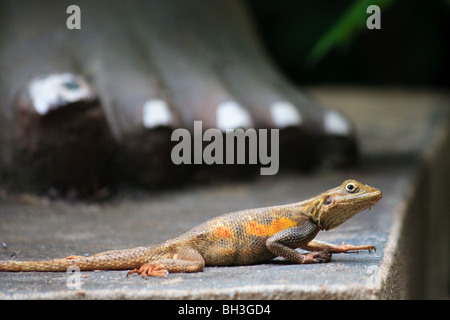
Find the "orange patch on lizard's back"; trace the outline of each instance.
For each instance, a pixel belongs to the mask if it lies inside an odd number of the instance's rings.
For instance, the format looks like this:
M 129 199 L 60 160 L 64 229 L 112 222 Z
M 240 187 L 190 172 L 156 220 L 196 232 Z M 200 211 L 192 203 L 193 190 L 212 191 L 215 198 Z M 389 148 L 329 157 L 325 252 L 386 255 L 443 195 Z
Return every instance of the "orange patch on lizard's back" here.
M 214 231 L 215 235 L 221 238 L 228 238 L 232 237 L 233 234 L 232 233 L 228 228 L 222 226 L 218 226 Z
M 258 223 L 254 221 L 249 222 L 246 229 L 249 234 L 259 236 L 270 236 L 278 232 L 296 225 L 296 223 L 288 218 L 283 217 L 274 220 L 273 222 L 267 225 Z

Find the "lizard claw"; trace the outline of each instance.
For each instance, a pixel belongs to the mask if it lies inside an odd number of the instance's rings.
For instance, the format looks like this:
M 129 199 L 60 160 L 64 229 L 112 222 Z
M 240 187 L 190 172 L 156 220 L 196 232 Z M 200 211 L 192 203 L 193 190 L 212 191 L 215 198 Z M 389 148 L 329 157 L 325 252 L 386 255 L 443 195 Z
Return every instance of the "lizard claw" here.
M 131 270 L 127 273 L 127 277 L 131 274 L 137 273 L 139 274 L 145 279 L 147 278 L 147 274 L 148 276 L 163 277 L 167 277 L 169 273 L 167 269 L 160 265 L 155 265 L 148 263 L 142 266 L 138 269 Z
M 327 250 L 324 250 L 317 253 L 316 262 L 322 263 L 325 262 L 330 262 L 332 257 L 332 256 L 331 252 Z
M 323 263 L 330 262 L 331 260 L 332 255 L 330 251 L 326 250 L 322 250 L 324 251 L 316 251 L 308 253 L 304 255 L 304 259 L 303 263 Z
M 372 250 L 376 252 L 376 247 L 371 245 L 368 245 L 363 247 L 365 247 L 364 249 L 369 251 L 367 252 L 371 252 L 371 250 Z
M 376 251 L 376 247 L 371 245 L 363 245 L 361 246 L 355 246 L 355 250 L 358 254 L 358 250 L 367 250 L 368 252 L 375 251 Z

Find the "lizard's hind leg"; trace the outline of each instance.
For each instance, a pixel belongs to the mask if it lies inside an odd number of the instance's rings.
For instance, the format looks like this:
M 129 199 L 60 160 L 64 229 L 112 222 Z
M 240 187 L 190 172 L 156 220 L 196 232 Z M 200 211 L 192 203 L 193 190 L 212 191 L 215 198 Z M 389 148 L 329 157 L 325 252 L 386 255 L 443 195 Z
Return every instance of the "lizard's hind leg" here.
M 137 273 L 146 278 L 147 276 L 166 277 L 171 272 L 175 273 L 180 272 L 199 272 L 203 270 L 205 263 L 203 256 L 196 250 L 190 247 L 184 247 L 177 250 L 177 252 L 170 258 L 164 258 L 152 260 L 142 265 L 139 269 L 135 269 L 128 272 L 127 276 L 131 274 Z

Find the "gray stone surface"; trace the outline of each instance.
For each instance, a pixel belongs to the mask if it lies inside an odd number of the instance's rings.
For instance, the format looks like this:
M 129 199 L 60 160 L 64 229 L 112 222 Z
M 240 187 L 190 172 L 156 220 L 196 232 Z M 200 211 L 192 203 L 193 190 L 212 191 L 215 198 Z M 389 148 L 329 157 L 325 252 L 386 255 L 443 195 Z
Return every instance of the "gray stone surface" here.
M 446 158 L 449 138 L 446 109 L 441 107 L 448 105 L 448 97 L 436 93 L 417 90 L 413 92 L 393 89 L 315 88 L 313 94 L 320 100 L 345 112 L 354 122 L 360 134 L 362 158 L 358 167 L 347 170 L 329 172 L 321 171 L 305 175 L 284 173 L 273 177 L 261 177 L 253 181 L 210 186 L 185 187 L 179 190 L 153 193 L 142 190 L 128 190 L 103 203 L 71 203 L 51 200 L 27 194 L 10 195 L 5 191 L 0 191 L 0 241 L 6 244 L 8 248 L 0 247 L 0 259 L 7 259 L 14 251 L 19 259 L 45 259 L 73 255 L 93 254 L 100 251 L 153 244 L 180 234 L 205 220 L 223 213 L 251 207 L 260 207 L 299 201 L 341 183 L 344 179 L 353 178 L 383 190 L 383 199 L 369 211 L 361 213 L 335 230 L 319 233 L 318 239 L 336 243 L 372 244 L 377 247 L 376 253 L 361 252 L 357 254 L 334 254 L 331 263 L 315 265 L 296 265 L 279 259 L 263 265 L 225 267 L 206 267 L 204 272 L 192 274 L 170 274 L 167 279 L 151 278 L 144 280 L 138 276 L 126 277 L 126 271 L 81 272 L 81 289 L 69 289 L 72 274 L 60 273 L 0 273 L 0 298 L 7 299 L 343 299 L 351 298 L 364 299 L 442 297 L 445 293 L 448 270 L 448 246 L 444 215 L 440 209 L 448 200 L 446 196 L 438 196 L 442 189 L 437 186 L 448 172 Z M 426 258 L 439 251 L 439 266 L 426 264 Z M 428 250 L 428 241 L 433 241 L 433 250 Z M 439 279 L 429 275 L 436 272 L 441 275 Z M 433 196 L 429 196 L 429 190 L 438 190 Z

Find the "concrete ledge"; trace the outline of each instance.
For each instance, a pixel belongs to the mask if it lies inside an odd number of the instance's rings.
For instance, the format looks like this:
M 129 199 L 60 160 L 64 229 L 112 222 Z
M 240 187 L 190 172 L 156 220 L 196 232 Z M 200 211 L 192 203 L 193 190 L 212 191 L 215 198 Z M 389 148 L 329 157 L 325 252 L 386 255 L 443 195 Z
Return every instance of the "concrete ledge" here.
M 141 191 L 127 192 L 106 203 L 65 203 L 27 195 L 13 196 L 0 191 L 0 242 L 7 244 L 7 248 L 0 248 L 0 259 L 8 259 L 13 251 L 22 259 L 42 259 L 67 256 L 73 254 L 91 254 L 105 250 L 153 244 L 177 235 L 205 220 L 223 213 L 245 208 L 265 206 L 299 201 L 341 183 L 343 179 L 354 178 L 381 189 L 384 197 L 372 210 L 361 213 L 335 230 L 320 233 L 318 238 L 329 242 L 376 245 L 376 253 L 334 254 L 331 263 L 316 265 L 295 265 L 278 259 L 271 263 L 261 265 L 232 267 L 208 267 L 203 273 L 187 274 L 172 274 L 166 279 L 149 279 L 145 281 L 139 277 L 125 277 L 127 271 L 84 272 L 81 277 L 81 288 L 72 291 L 67 285 L 71 275 L 63 273 L 0 273 L 0 299 L 388 299 L 411 298 L 446 298 L 449 293 L 449 217 L 450 199 L 446 185 L 450 177 L 450 139 L 448 111 L 449 97 L 435 92 L 419 90 L 342 88 L 322 88 L 312 89 L 313 95 L 326 104 L 341 110 L 353 120 L 360 135 L 362 159 L 359 166 L 350 170 L 334 172 L 317 172 L 306 175 L 284 174 L 273 177 L 262 177 L 250 182 L 229 184 L 212 187 L 197 187 L 156 194 Z

